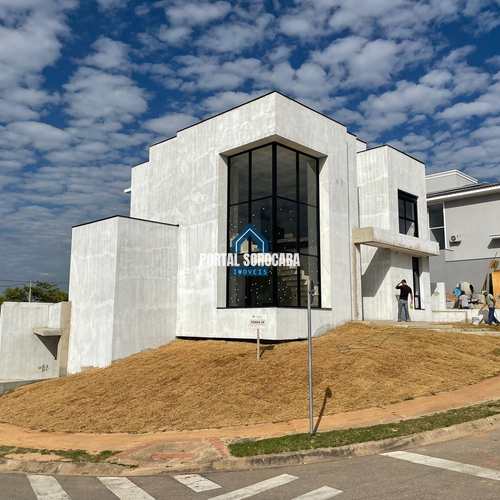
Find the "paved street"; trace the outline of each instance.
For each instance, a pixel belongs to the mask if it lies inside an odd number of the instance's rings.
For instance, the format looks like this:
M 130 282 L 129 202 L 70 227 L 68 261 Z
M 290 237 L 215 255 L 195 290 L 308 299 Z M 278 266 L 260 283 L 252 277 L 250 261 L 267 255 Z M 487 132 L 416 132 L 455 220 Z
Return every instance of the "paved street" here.
M 236 500 L 248 498 L 265 499 L 327 500 L 333 498 L 341 500 L 356 499 L 409 499 L 498 500 L 500 496 L 500 430 L 470 438 L 374 456 L 339 460 L 326 463 L 243 472 L 221 472 L 198 475 L 168 475 L 152 477 L 114 478 L 99 478 L 10 474 L 0 475 L 0 498 L 7 500 L 110 500 L 116 499 L 131 500 L 201 499 Z

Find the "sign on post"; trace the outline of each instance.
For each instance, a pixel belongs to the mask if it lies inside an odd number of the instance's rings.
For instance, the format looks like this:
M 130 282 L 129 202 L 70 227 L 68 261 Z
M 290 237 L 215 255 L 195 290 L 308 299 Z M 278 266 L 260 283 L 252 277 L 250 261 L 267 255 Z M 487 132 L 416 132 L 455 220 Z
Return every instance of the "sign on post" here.
M 261 315 L 252 315 L 249 322 L 249 326 L 251 331 L 256 333 L 257 345 L 257 360 L 260 360 L 260 335 L 265 327 L 265 317 Z

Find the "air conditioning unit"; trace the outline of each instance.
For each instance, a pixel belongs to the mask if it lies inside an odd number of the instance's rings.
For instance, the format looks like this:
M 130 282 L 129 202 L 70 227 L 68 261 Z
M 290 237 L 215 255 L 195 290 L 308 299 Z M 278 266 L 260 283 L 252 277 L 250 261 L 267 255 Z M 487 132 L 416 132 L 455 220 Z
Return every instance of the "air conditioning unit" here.
M 462 240 L 462 236 L 459 234 L 452 234 L 449 239 L 450 243 L 460 243 Z

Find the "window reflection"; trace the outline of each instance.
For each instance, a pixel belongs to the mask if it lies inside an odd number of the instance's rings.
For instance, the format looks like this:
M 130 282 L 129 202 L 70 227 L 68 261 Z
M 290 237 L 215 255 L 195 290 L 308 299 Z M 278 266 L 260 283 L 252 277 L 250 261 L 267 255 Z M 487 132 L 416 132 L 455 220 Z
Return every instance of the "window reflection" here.
M 301 268 L 281 267 L 272 268 L 266 277 L 234 276 L 228 271 L 227 294 L 229 307 L 260 307 L 271 306 L 304 307 L 308 301 L 304 289 L 310 276 L 316 286 L 320 280 L 319 261 L 318 160 L 284 146 L 274 143 L 229 158 L 228 249 L 233 239 L 250 223 L 268 240 L 270 252 L 285 253 L 300 252 Z M 244 242 L 240 252 L 249 253 L 260 251 L 260 247 L 253 242 Z M 315 297 L 313 305 L 319 307 L 321 298 Z

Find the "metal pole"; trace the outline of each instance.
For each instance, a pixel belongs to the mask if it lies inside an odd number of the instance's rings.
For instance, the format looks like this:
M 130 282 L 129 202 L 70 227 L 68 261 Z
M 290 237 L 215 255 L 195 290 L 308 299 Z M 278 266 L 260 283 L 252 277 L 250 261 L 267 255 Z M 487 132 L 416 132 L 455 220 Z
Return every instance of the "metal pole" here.
M 311 281 L 308 277 L 307 284 L 307 311 L 308 333 L 308 392 L 309 414 L 309 431 L 310 435 L 313 435 L 314 431 L 313 397 L 313 376 L 312 353 L 312 338 L 311 315 L 311 296 L 312 292 Z
M 260 330 L 261 329 L 257 328 L 257 360 L 260 360 Z
M 30 279 L 29 283 L 29 287 L 28 302 L 30 302 L 31 304 L 32 298 L 32 282 Z

